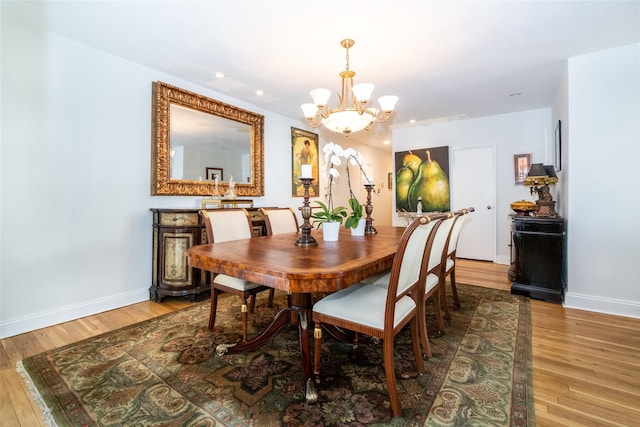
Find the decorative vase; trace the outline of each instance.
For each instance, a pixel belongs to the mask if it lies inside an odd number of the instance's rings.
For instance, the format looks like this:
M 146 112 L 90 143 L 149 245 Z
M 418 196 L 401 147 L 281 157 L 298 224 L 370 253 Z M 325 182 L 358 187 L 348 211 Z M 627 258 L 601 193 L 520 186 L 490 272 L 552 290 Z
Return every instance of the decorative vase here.
M 323 241 L 338 241 L 339 232 L 341 224 L 340 222 L 322 222 Z
M 365 232 L 366 219 L 362 218 L 358 220 L 358 225 L 356 228 L 352 228 L 351 231 L 351 235 L 354 236 L 364 236 Z

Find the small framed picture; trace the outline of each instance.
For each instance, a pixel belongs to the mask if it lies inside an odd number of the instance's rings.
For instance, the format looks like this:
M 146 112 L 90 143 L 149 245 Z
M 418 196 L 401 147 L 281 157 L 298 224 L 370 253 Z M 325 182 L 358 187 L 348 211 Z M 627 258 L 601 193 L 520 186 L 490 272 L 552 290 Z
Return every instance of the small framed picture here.
M 215 180 L 216 176 L 218 177 L 219 181 L 223 181 L 224 179 L 223 172 L 223 168 L 206 167 L 206 180 L 216 181 Z
M 514 154 L 514 175 L 515 183 L 519 184 L 523 182 L 527 176 L 530 168 L 531 162 L 531 154 Z
M 393 187 L 393 174 L 394 173 L 390 172 L 388 174 L 388 181 L 387 186 L 388 184 L 388 188 L 390 191 Z

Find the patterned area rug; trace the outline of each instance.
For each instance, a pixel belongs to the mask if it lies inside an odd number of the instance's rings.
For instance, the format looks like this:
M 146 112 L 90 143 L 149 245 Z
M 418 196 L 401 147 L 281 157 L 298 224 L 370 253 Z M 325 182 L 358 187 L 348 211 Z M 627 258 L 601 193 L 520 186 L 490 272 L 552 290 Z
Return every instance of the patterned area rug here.
M 523 426 L 534 425 L 531 367 L 530 309 L 528 300 L 502 291 L 459 285 L 461 308 L 452 312 L 444 336 L 431 338 L 433 356 L 425 362 L 426 373 L 419 375 L 414 364 L 408 329 L 396 338 L 396 373 L 403 411 L 401 417 L 393 417 L 388 399 L 380 345 L 361 345 L 355 350 L 348 344 L 334 341 L 326 334 L 323 340 L 322 381 L 318 388 L 319 402 L 311 405 L 304 402 L 297 330 L 286 326 L 269 343 L 252 353 L 217 356 L 213 350 L 217 344 L 240 341 L 239 299 L 229 296 L 220 300 L 219 325 L 213 333 L 207 330 L 209 303 L 199 303 L 179 311 L 25 359 L 18 364 L 18 369 L 41 405 L 48 423 L 60 426 L 302 426 L 359 426 L 363 425 L 396 426 Z M 259 297 L 255 312 L 250 318 L 252 335 L 266 325 L 278 307 L 265 308 L 265 296 Z M 276 304 L 285 305 L 284 295 L 276 294 Z

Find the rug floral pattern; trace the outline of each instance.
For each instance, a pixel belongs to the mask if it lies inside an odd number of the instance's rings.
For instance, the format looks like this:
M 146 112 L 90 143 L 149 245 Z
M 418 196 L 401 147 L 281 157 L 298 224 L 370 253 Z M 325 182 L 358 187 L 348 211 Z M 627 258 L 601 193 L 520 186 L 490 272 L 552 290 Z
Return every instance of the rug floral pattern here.
M 502 291 L 459 285 L 462 307 L 453 311 L 444 335 L 431 334 L 432 357 L 425 361 L 426 372 L 421 375 L 416 371 L 408 330 L 396 338 L 395 368 L 403 411 L 401 417 L 392 417 L 382 362 L 382 346 L 373 344 L 361 345 L 354 350 L 351 345 L 324 337 L 322 360 L 322 382 L 318 385 L 319 401 L 315 404 L 305 404 L 297 329 L 285 327 L 266 345 L 251 353 L 217 356 L 214 350 L 217 344 L 239 342 L 239 299 L 226 296 L 220 300 L 218 319 L 223 319 L 212 333 L 207 328 L 209 303 L 199 303 L 182 310 L 23 360 L 18 367 L 45 407 L 52 425 L 67 426 L 281 426 L 352 426 L 375 425 L 383 426 L 534 425 L 531 377 L 530 313 L 528 300 Z M 285 301 L 284 296 L 276 294 L 276 307 L 267 308 L 259 296 L 255 313 L 250 316 L 250 335 L 263 328 Z

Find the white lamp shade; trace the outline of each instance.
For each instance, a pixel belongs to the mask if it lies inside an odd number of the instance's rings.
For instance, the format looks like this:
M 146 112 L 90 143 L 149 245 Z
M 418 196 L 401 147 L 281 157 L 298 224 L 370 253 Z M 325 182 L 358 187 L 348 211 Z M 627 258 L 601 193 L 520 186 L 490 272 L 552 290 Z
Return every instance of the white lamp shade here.
M 314 104 L 321 108 L 326 105 L 331 94 L 330 90 L 322 88 L 317 88 L 310 91 L 310 96 L 312 97 Z
M 378 101 L 383 112 L 389 112 L 393 111 L 398 100 L 398 96 L 383 96 L 379 98 L 378 97 Z
M 329 129 L 335 132 L 348 134 L 362 130 L 374 121 L 374 117 L 370 114 L 368 110 L 361 114 L 354 110 L 346 110 L 332 113 L 329 117 L 322 119 L 322 123 Z
M 369 100 L 373 91 L 375 87 L 372 83 L 361 83 L 353 86 L 352 91 L 355 96 L 356 100 L 364 105 Z
M 308 118 L 314 118 L 318 110 L 318 106 L 312 103 L 306 103 L 301 105 L 301 108 L 305 117 Z

